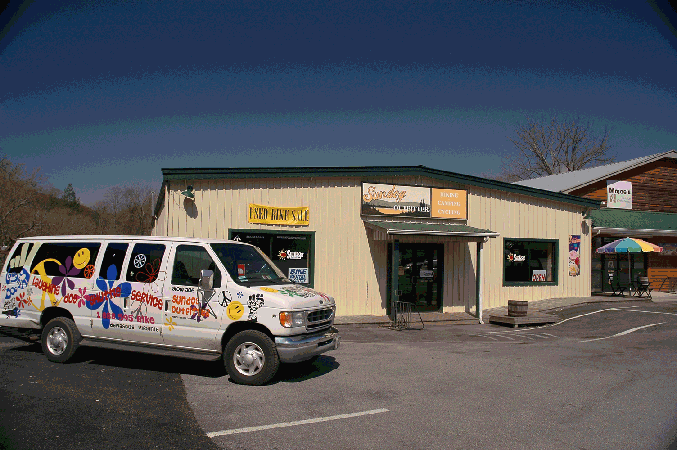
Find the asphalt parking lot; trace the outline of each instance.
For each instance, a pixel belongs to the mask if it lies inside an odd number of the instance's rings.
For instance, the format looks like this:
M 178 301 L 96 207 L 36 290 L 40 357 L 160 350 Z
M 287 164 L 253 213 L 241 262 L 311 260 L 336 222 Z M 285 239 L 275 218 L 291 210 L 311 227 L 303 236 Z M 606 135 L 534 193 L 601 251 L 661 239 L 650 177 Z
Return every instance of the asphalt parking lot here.
M 284 366 L 270 384 L 258 388 L 232 384 L 218 362 L 207 362 L 82 347 L 71 365 L 49 364 L 36 344 L 26 344 L 11 338 L 0 338 L 0 400 L 2 407 L 2 438 L 6 448 L 167 448 L 204 449 L 437 448 L 532 448 L 536 449 L 587 448 L 673 448 L 677 413 L 677 303 L 627 302 L 575 305 L 555 312 L 564 320 L 553 326 L 514 329 L 496 325 L 428 323 L 424 330 L 395 331 L 378 325 L 341 325 L 342 347 L 309 364 Z

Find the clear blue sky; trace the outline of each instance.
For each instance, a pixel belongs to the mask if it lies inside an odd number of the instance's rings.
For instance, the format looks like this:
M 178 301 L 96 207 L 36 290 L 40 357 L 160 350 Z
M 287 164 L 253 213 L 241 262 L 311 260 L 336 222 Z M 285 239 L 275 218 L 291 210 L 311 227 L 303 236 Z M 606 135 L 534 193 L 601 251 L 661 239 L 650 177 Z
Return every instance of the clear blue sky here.
M 288 1 L 36 1 L 11 2 L 0 16 L 0 151 L 31 168 L 40 167 L 49 182 L 61 190 L 70 182 L 85 205 L 98 201 L 110 186 L 138 182 L 160 186 L 162 167 L 206 167 L 418 165 L 473 175 L 499 173 L 502 158 L 514 151 L 509 138 L 526 116 L 580 117 L 613 127 L 612 141 L 618 161 L 677 148 L 677 14 L 666 1 L 535 1 L 488 0 Z

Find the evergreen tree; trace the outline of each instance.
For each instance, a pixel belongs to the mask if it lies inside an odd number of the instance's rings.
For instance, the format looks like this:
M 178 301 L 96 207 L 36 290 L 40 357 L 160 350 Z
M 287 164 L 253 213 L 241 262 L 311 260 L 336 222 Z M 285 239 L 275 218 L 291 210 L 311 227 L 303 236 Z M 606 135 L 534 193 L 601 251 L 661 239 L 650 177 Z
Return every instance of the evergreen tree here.
M 74 189 L 70 182 L 64 190 L 62 198 L 66 203 L 70 207 L 79 207 L 79 201 L 76 196 Z

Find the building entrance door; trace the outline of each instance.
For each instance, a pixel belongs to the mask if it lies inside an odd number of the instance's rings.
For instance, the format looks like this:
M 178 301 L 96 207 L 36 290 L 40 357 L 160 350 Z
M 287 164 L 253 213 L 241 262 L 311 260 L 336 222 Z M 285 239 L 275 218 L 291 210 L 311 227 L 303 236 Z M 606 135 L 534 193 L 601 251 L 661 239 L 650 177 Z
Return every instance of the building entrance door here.
M 407 244 L 401 243 L 399 247 L 398 282 L 399 300 L 413 303 L 419 312 L 424 312 L 440 311 L 442 306 L 443 266 L 443 244 Z

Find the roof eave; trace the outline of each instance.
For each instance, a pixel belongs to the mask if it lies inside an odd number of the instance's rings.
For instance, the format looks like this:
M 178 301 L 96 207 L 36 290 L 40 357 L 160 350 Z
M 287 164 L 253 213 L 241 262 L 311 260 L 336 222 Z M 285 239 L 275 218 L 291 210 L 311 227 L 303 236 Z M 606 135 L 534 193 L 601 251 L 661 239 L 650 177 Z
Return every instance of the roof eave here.
M 283 167 L 261 168 L 189 168 L 179 169 L 163 168 L 163 186 L 166 181 L 175 180 L 215 179 L 232 178 L 289 178 L 315 176 L 353 176 L 374 177 L 388 175 L 411 175 L 426 176 L 431 178 L 484 188 L 494 189 L 517 194 L 547 199 L 572 204 L 586 208 L 598 209 L 601 205 L 599 201 L 571 195 L 567 193 L 556 192 L 468 175 L 434 169 L 424 166 L 355 166 L 351 167 Z
M 609 178 L 619 174 L 656 161 L 665 157 L 677 158 L 677 151 L 673 150 L 654 155 L 653 156 L 620 169 L 597 178 L 580 184 L 576 186 L 564 189 L 560 192 L 568 194 L 573 191 L 577 190 L 595 183 L 609 179 Z

